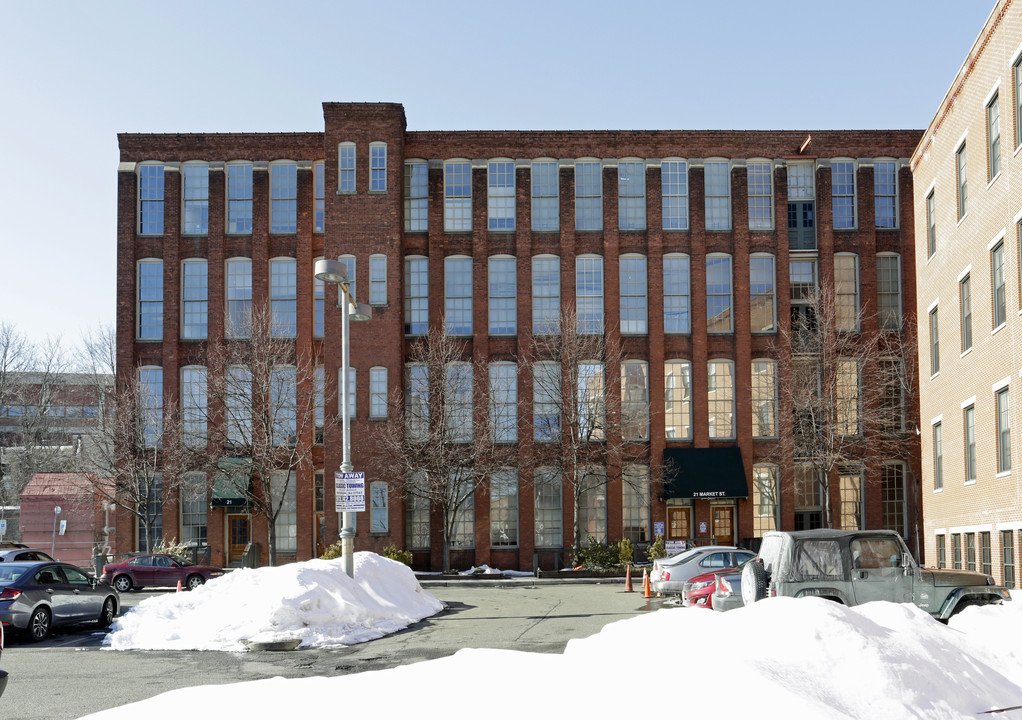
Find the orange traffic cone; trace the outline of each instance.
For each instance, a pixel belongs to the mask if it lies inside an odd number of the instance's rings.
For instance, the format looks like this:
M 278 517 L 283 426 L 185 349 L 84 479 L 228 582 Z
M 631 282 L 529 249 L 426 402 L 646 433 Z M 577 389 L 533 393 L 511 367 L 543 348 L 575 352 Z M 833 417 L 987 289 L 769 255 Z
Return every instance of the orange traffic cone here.
M 644 569 L 643 574 L 643 598 L 650 598 L 651 594 L 648 573 L 646 569 Z
M 632 580 L 631 575 L 631 564 L 629 563 L 626 567 L 625 592 L 633 592 Z
M 182 584 L 180 580 L 179 579 L 177 583 L 176 590 L 178 592 L 182 592 Z

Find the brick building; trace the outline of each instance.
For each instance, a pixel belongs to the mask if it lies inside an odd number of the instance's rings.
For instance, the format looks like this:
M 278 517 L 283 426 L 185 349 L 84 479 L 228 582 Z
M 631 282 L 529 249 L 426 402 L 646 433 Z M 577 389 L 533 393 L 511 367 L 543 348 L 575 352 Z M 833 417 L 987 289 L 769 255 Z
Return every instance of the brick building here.
M 1020 301 L 1020 240 L 1022 236 L 1022 159 L 1018 158 L 1022 142 L 1022 11 L 1009 0 L 1001 0 L 992 11 L 912 157 L 916 213 L 915 232 L 918 262 L 919 356 L 926 556 L 938 566 L 982 570 L 1011 587 L 1016 587 L 1022 537 L 1022 473 L 1015 428 L 1019 426 L 1018 402 L 1013 401 L 1022 373 L 1022 305 Z
M 844 300 L 865 311 L 861 333 L 879 333 L 874 308 L 886 311 L 896 333 L 915 313 L 912 178 L 907 165 L 919 131 L 605 131 L 409 132 L 399 104 L 325 103 L 323 133 L 121 135 L 118 181 L 118 366 L 123 378 L 144 367 L 164 397 L 180 397 L 189 371 L 204 367 L 208 350 L 224 340 L 226 318 L 245 303 L 274 302 L 290 319 L 298 348 L 312 349 L 322 362 L 326 397 L 336 397 L 341 321 L 334 288 L 321 289 L 311 275 L 316 257 L 340 258 L 354 271 L 356 300 L 372 305 L 372 321 L 351 327 L 354 382 L 353 463 L 365 475 L 374 510 L 359 515 L 356 549 L 408 548 L 418 569 L 439 569 L 442 556 L 437 511 L 399 500 L 387 467 L 367 465 L 374 422 L 388 422 L 385 398 L 404 384 L 409 343 L 431 329 L 464 336 L 474 358 L 510 365 L 520 462 L 511 472 L 511 493 L 476 492 L 453 563 L 527 570 L 568 562 L 573 528 L 570 478 L 559 478 L 553 492 L 535 492 L 537 433 L 532 379 L 514 369 L 535 330 L 561 308 L 582 307 L 597 326 L 619 337 L 625 363 L 605 369 L 606 389 L 647 407 L 647 422 L 634 438 L 608 437 L 607 442 L 633 442 L 632 465 L 608 469 L 606 485 L 584 501 L 584 528 L 602 541 L 627 537 L 641 546 L 662 530 L 670 541 L 751 543 L 768 528 L 812 527 L 823 523 L 823 499 L 776 451 L 785 409 L 778 407 L 778 335 L 815 283 L 838 283 Z M 896 527 L 914 541 L 917 521 L 918 440 L 909 432 L 904 455 L 867 474 L 846 468 L 831 483 L 835 523 Z M 338 535 L 331 478 L 341 461 L 340 426 L 328 422 L 312 466 L 298 473 L 280 557 L 308 558 Z M 244 540 L 266 538 L 266 528 L 236 505 L 225 507 L 214 487 L 206 521 L 213 562 L 236 563 Z M 629 492 L 620 477 L 657 477 L 668 457 L 668 475 L 642 492 Z M 184 522 L 180 503 L 164 509 L 164 533 Z M 513 539 L 490 543 L 496 516 Z M 136 536 L 122 516 L 118 543 Z

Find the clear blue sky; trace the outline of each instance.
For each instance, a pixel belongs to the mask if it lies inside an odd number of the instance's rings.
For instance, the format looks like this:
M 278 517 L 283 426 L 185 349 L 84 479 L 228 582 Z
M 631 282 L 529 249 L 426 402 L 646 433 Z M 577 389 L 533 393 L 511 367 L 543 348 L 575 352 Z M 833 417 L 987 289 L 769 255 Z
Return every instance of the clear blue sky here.
M 452 2 L 211 0 L 199 2 L 0 0 L 0 320 L 12 322 L 33 340 L 60 335 L 73 345 L 87 328 L 114 322 L 117 132 L 321 131 L 323 101 L 390 101 L 404 104 L 409 130 L 480 129 L 767 129 L 924 128 L 932 117 L 994 5 L 994 0 L 763 0 L 634 2 L 533 0 L 504 3 L 477 0 Z

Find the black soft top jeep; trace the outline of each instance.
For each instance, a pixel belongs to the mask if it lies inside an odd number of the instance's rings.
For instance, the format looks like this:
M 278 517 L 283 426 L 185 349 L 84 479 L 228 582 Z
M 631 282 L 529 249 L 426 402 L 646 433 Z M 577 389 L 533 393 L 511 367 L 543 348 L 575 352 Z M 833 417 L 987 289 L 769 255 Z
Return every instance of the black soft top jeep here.
M 758 556 L 744 566 L 742 574 L 742 596 L 746 606 L 767 596 L 824 597 L 850 606 L 878 600 L 913 603 L 943 621 L 968 606 L 1002 602 L 1012 598 L 1006 589 L 995 584 L 991 576 L 972 571 L 923 569 L 917 565 L 899 533 L 886 530 L 856 531 L 820 529 L 794 532 L 773 531 L 765 533 Z

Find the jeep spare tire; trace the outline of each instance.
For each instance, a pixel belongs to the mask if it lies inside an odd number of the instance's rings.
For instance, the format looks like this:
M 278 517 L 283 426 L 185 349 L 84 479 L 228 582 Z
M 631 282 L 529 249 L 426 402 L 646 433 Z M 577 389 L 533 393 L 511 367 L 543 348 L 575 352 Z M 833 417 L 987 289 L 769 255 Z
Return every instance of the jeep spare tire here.
M 765 598 L 767 593 L 767 584 L 766 573 L 762 560 L 754 559 L 745 564 L 742 571 L 741 589 L 743 604 L 748 605 Z

